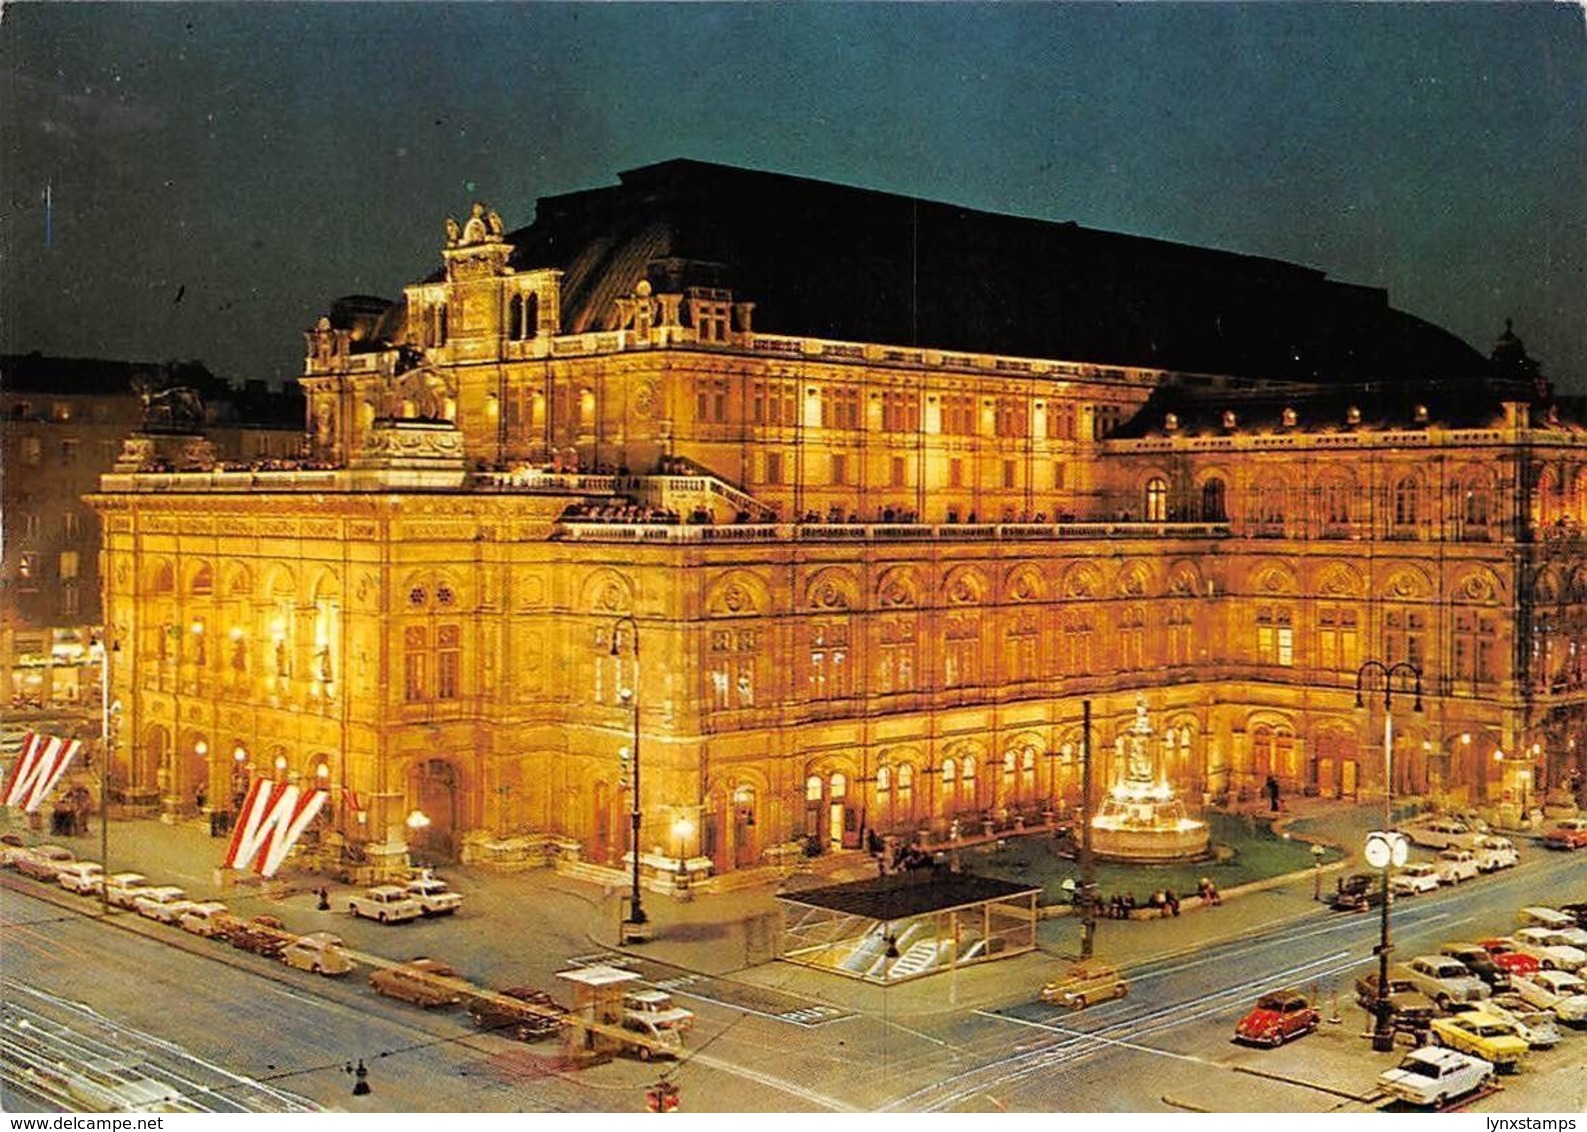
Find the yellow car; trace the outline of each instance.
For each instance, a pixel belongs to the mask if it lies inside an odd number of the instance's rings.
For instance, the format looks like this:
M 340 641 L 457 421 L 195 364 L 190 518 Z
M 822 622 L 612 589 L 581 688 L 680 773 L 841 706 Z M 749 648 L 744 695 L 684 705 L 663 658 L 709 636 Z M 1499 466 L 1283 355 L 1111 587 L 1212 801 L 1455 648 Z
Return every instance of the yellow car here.
M 1512 1071 L 1518 1068 L 1521 1059 L 1530 1046 L 1520 1034 L 1514 1023 L 1485 1013 L 1479 1009 L 1433 1020 L 1431 1024 L 1431 1039 L 1433 1043 L 1475 1056 L 1491 1063 L 1501 1071 Z
M 1121 972 L 1113 965 L 1092 960 L 1083 960 L 1076 963 L 1056 979 L 1045 984 L 1040 993 L 1040 1001 L 1082 1010 L 1092 1004 L 1126 996 L 1128 992 L 1127 984 Z

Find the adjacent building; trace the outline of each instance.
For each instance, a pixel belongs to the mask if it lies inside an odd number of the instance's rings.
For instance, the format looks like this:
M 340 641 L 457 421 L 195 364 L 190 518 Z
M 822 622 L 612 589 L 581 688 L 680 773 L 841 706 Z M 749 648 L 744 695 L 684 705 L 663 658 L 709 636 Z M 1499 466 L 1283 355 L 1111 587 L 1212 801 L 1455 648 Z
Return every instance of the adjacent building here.
M 327 851 L 379 864 L 419 841 L 428 855 L 514 863 L 555 854 L 621 865 L 635 808 L 646 869 L 731 872 L 798 846 L 858 847 L 870 830 L 903 837 L 1040 822 L 1077 807 L 1086 752 L 1103 786 L 1124 773 L 1122 744 L 1142 698 L 1174 788 L 1203 803 L 1262 789 L 1367 797 L 1383 789 L 1383 669 L 1393 669 L 1393 789 L 1453 804 L 1509 805 L 1516 816 L 1579 773 L 1584 436 L 1508 331 L 1490 358 L 1365 289 L 1290 264 L 752 171 L 677 161 L 626 172 L 617 185 L 540 200 L 533 224 L 512 231 L 484 204 L 439 231 L 441 268 L 396 299 L 344 298 L 305 334 L 306 453 L 265 467 L 229 467 L 196 435 L 142 430 L 91 499 L 105 526 L 104 591 L 122 719 L 115 762 L 151 811 L 226 810 L 255 775 L 328 788 Z

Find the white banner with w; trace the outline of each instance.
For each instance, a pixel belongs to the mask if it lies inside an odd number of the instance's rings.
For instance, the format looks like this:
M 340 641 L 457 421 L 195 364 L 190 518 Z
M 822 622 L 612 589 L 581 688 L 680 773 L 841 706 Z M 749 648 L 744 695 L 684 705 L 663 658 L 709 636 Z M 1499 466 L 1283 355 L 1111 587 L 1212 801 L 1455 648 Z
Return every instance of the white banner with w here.
M 55 737 L 29 732 L 24 737 L 22 749 L 5 789 L 4 806 L 19 807 L 28 813 L 34 813 L 56 785 L 83 744 L 78 740 L 65 740 Z
M 243 804 L 223 866 L 240 870 L 250 870 L 266 878 L 274 875 L 292 847 L 326 802 L 328 795 L 323 789 L 303 793 L 296 786 L 256 778 Z

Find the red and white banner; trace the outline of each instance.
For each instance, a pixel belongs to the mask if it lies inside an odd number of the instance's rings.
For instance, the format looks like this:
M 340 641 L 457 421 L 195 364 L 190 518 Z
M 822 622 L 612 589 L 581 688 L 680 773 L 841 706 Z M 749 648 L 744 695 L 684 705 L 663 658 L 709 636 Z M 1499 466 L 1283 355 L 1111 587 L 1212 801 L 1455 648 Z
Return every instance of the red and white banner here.
M 326 802 L 328 795 L 325 790 L 301 791 L 295 786 L 263 779 L 255 779 L 243 803 L 223 866 L 253 872 L 265 878 L 274 875 L 297 840 Z
M 20 754 L 7 783 L 4 795 L 4 806 L 22 808 L 26 813 L 34 813 L 58 782 L 82 745 L 80 740 L 64 740 L 56 737 L 27 732 Z

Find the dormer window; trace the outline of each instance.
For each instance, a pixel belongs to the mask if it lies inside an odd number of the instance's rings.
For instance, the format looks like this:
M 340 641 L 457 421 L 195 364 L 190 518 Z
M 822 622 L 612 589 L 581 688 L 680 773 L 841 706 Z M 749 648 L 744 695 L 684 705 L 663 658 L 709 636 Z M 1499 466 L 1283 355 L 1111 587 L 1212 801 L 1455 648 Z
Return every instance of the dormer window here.
M 1176 413 L 1171 412 L 1166 414 L 1164 422 L 1164 426 L 1165 430 L 1171 432 L 1176 431 L 1179 427 L 1179 419 Z
M 1361 412 L 1359 408 L 1355 406 L 1350 406 L 1347 411 L 1346 418 L 1347 424 L 1354 425 L 1360 424 L 1361 420 Z
M 509 301 L 508 336 L 511 340 L 523 341 L 536 337 L 538 330 L 538 296 L 533 292 L 514 294 Z
M 1426 404 L 1417 404 L 1414 409 L 1414 420 L 1419 423 L 1426 423 L 1429 419 L 1429 412 Z
M 1234 429 L 1237 424 L 1237 415 L 1231 410 L 1224 410 L 1222 414 L 1222 427 L 1226 429 Z
M 1292 427 L 1296 426 L 1298 419 L 1297 411 L 1292 407 L 1285 407 L 1282 414 L 1282 420 L 1285 427 Z
M 726 342 L 731 324 L 731 292 L 713 288 L 696 288 L 690 290 L 688 297 L 688 309 L 690 321 L 696 330 L 698 342 Z

